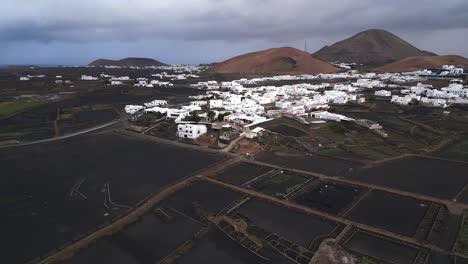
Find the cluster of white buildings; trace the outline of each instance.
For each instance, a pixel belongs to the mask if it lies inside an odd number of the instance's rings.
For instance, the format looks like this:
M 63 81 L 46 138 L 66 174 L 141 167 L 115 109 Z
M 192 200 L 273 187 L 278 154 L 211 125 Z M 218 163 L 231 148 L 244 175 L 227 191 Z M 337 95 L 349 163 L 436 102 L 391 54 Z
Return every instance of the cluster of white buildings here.
M 165 82 L 157 80 L 153 80 L 149 81 L 148 79 L 144 78 L 138 78 L 137 81 L 138 82 L 133 85 L 136 87 L 143 87 L 152 88 L 155 86 L 166 87 L 170 87 L 174 86 L 174 84 L 169 82 Z
M 375 91 L 374 95 L 376 96 L 385 97 L 390 97 L 392 95 L 391 91 L 385 90 L 377 90 L 379 91 Z
M 45 75 L 28 75 L 26 76 L 22 76 L 18 79 L 21 81 L 28 81 L 34 78 L 44 78 L 47 76 Z
M 195 110 L 205 123 L 210 121 L 207 115 L 207 111 L 214 111 L 215 115 L 229 113 L 223 117 L 225 122 L 230 122 L 242 127 L 248 127 L 281 115 L 296 116 L 300 118 L 308 117 L 320 120 L 337 122 L 346 121 L 361 122 L 348 117 L 326 111 L 332 105 L 340 105 L 350 103 L 364 103 L 369 89 L 375 96 L 387 98 L 393 103 L 407 105 L 417 102 L 427 106 L 446 107 L 454 103 L 468 103 L 468 88 L 458 83 L 453 83 L 443 89 L 435 89 L 429 85 L 404 86 L 404 83 L 424 80 L 419 74 L 399 73 L 360 73 L 353 70 L 346 72 L 331 74 L 307 75 L 284 75 L 250 79 L 244 78 L 227 82 L 207 81 L 195 82 L 191 87 L 204 90 L 206 94 L 191 96 L 192 101 L 188 104 L 176 107 L 168 107 L 167 102 L 163 100 L 155 100 L 141 106 L 129 105 L 125 110 L 129 113 L 135 113 L 139 111 L 159 112 L 179 122 L 178 135 L 185 138 L 195 138 L 207 132 L 203 124 L 187 124 L 183 119 L 191 115 Z M 297 84 L 276 86 L 262 86 L 263 82 L 313 80 L 318 79 L 338 79 L 344 81 L 332 84 L 326 82 L 318 84 L 301 83 Z M 161 73 L 152 76 L 158 78 L 172 78 L 181 79 L 178 74 L 172 75 Z M 150 81 L 140 78 L 137 85 L 144 86 L 156 84 L 156 80 Z M 198 75 L 185 75 L 196 80 Z M 448 66 L 447 71 L 458 70 Z M 371 128 L 380 131 L 381 128 Z
M 444 87 L 440 89 L 433 89 L 432 85 L 426 85 L 419 83 L 415 86 L 411 87 L 408 89 L 403 89 L 400 91 L 404 96 L 393 95 L 390 102 L 402 105 L 408 105 L 414 102 L 420 102 L 425 105 L 436 107 L 441 107 L 445 108 L 453 104 L 468 104 L 468 88 L 466 88 L 461 84 L 455 83 L 451 83 L 448 87 Z
M 82 75 L 81 78 L 81 80 L 86 81 L 93 81 L 98 80 L 98 77 L 95 77 L 86 75 Z
M 173 71 L 177 73 L 191 73 L 195 74 L 205 70 L 207 69 L 207 65 L 189 65 L 177 64 L 173 64 L 173 65 L 151 66 L 127 66 L 109 65 L 103 66 L 104 68 L 111 69 L 120 69 L 124 68 L 133 69 L 149 69 L 160 70 Z M 100 67 L 101 66 L 86 66 L 90 68 Z
M 216 90 L 220 88 L 220 86 L 217 81 L 207 81 L 205 82 L 199 82 L 195 84 L 192 84 L 191 87 L 199 89 L 210 90 Z
M 194 79 L 199 78 L 199 76 L 194 74 L 188 73 L 169 74 L 166 72 L 161 72 L 163 73 L 152 74 L 152 78 L 153 77 L 161 79 L 179 80 Z

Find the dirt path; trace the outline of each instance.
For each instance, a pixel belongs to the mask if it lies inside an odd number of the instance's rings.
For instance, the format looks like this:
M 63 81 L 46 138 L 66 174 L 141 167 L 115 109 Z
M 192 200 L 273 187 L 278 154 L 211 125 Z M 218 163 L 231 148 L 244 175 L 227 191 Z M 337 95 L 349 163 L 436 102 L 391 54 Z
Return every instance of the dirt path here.
M 238 138 L 229 143 L 230 144 L 221 150 L 219 151 L 224 152 L 229 152 L 240 140 L 244 139 L 245 135 L 245 133 L 242 133 Z

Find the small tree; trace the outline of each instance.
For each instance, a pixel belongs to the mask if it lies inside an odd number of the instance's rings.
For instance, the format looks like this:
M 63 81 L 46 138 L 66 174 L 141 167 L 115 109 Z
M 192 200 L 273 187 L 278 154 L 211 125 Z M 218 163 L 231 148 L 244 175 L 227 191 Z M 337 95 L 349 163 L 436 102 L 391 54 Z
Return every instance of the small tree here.
M 209 112 L 208 110 L 207 116 L 210 120 L 214 120 L 214 119 L 216 115 L 216 113 L 214 111 L 210 110 Z
M 199 113 L 193 112 L 189 115 L 191 116 L 188 116 L 184 119 L 185 121 L 200 122 L 201 119 L 198 114 Z
M 221 114 L 218 115 L 218 121 L 223 121 L 225 116 L 231 115 L 231 113 L 229 112 Z
M 418 105 L 419 103 L 420 102 L 416 99 L 415 98 L 411 99 L 412 100 L 408 103 L 411 105 Z

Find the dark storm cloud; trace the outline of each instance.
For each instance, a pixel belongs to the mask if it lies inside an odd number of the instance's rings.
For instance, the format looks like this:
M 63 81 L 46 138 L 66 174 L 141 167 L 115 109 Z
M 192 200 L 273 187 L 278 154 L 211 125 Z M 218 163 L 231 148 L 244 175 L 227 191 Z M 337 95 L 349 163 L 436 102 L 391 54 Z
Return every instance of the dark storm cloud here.
M 59 42 L 63 50 L 68 48 L 61 43 L 77 44 L 90 47 L 109 42 L 124 43 L 130 49 L 132 42 L 145 41 L 150 45 L 160 42 L 171 42 L 174 51 L 190 42 L 196 45 L 208 45 L 212 42 L 225 41 L 226 55 L 233 45 L 242 45 L 247 42 L 263 43 L 258 47 L 295 43 L 306 40 L 312 40 L 311 47 L 316 48 L 331 41 L 336 41 L 363 30 L 371 28 L 383 28 L 408 37 L 410 42 L 427 37 L 429 35 L 449 37 L 451 44 L 458 43 L 457 52 L 468 53 L 463 46 L 467 39 L 468 23 L 468 1 L 464 0 L 339 0 L 316 1 L 312 0 L 201 0 L 156 1 L 142 0 L 66 0 L 3 0 L 0 10 L 0 40 L 8 50 L 8 43 L 37 42 L 39 46 Z M 434 39 L 434 45 L 424 43 L 424 49 L 445 50 L 438 46 L 443 41 Z

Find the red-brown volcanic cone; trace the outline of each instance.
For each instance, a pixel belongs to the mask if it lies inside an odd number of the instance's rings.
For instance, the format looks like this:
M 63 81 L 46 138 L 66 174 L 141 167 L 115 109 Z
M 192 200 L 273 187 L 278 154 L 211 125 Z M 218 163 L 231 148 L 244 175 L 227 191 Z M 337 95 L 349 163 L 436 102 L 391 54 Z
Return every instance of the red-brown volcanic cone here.
M 424 56 L 408 57 L 392 63 L 373 69 L 379 72 L 408 72 L 420 70 L 425 69 L 430 69 L 439 68 L 444 65 L 453 65 L 464 68 L 468 68 L 468 59 L 460 56 L 454 55 L 448 55 L 444 56 Z
M 309 74 L 330 73 L 339 71 L 339 69 L 330 64 L 317 59 L 313 57 L 308 53 L 299 50 L 294 48 L 286 47 L 281 48 L 276 48 L 255 52 L 249 53 L 232 58 L 215 65 L 209 69 L 209 72 L 225 74 L 240 73 L 252 74 L 261 73 L 288 74 Z

